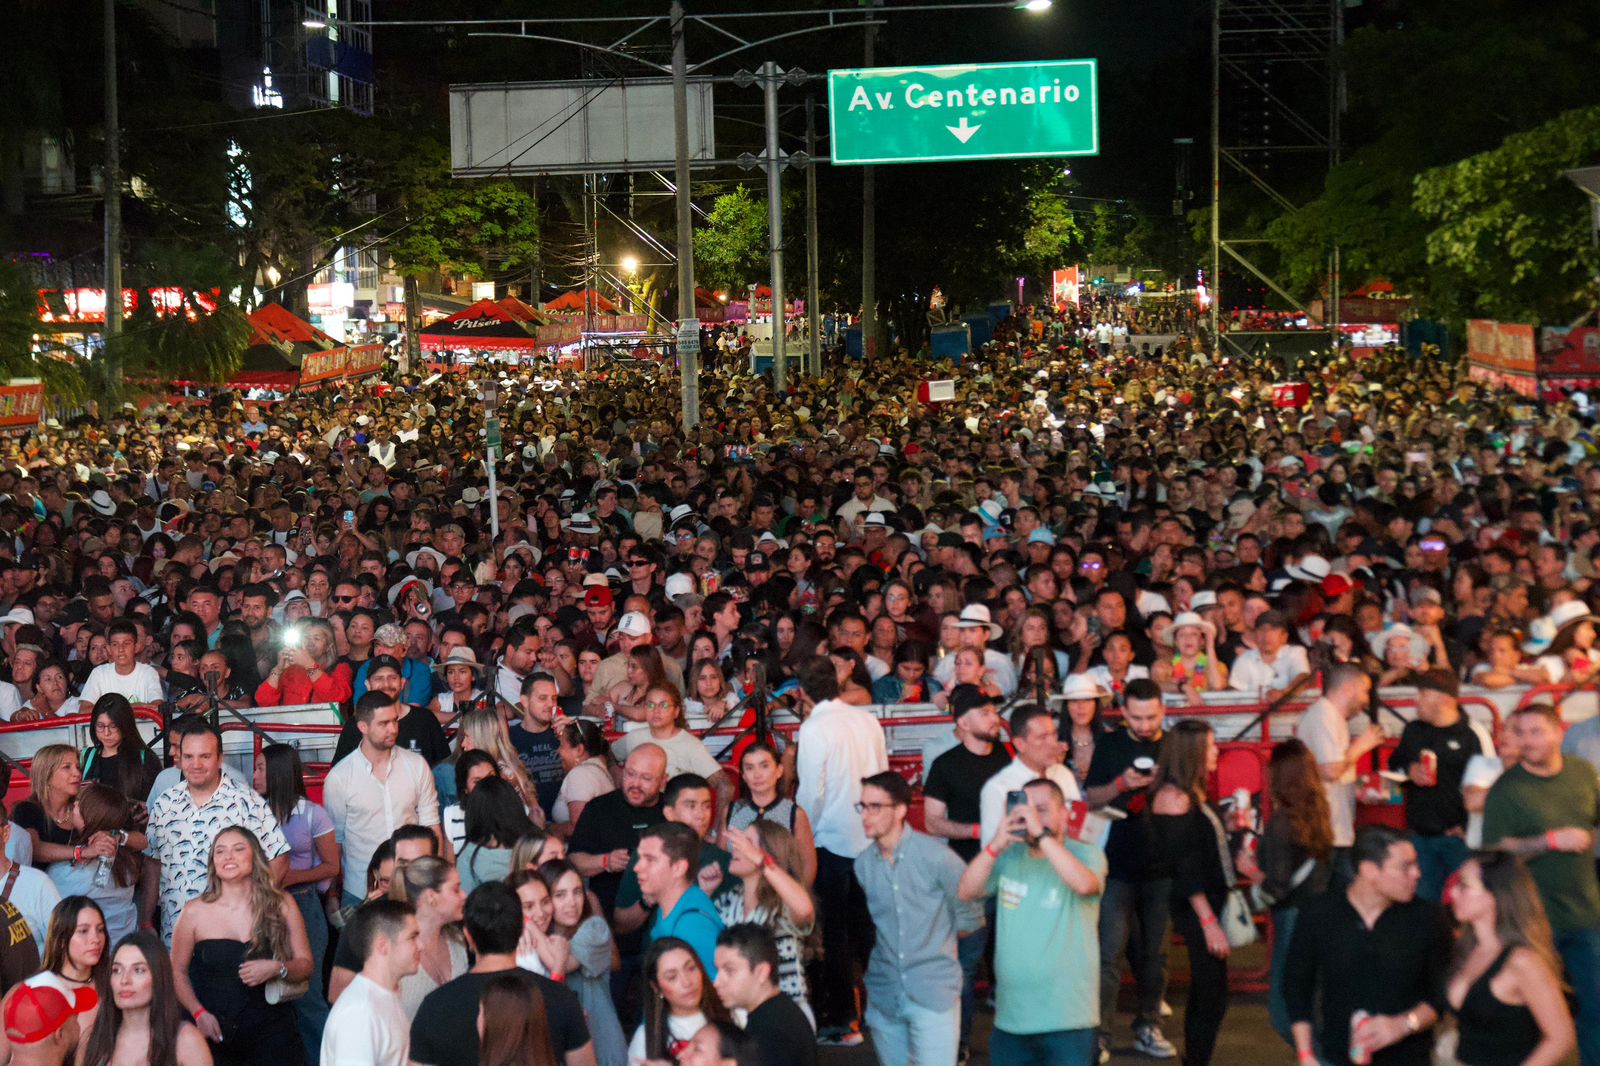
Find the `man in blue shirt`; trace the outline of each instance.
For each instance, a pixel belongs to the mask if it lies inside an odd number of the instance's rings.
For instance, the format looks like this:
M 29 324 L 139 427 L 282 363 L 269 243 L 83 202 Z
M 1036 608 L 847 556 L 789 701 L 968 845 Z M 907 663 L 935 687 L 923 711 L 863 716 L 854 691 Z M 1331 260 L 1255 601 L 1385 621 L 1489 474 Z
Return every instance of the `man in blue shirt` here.
M 643 830 L 634 867 L 643 899 L 658 908 L 658 913 L 648 933 L 652 941 L 665 937 L 677 937 L 691 945 L 709 977 L 716 977 L 715 952 L 717 939 L 724 926 L 709 898 L 692 880 L 699 867 L 700 839 L 690 826 L 679 823 L 665 822 Z
M 865 1019 L 881 1066 L 953 1066 L 958 1054 L 962 974 L 957 955 L 958 933 L 979 928 L 983 913 L 977 904 L 962 901 L 957 894 L 964 864 L 941 840 L 916 831 L 905 823 L 913 793 L 903 777 L 891 770 L 864 778 L 858 804 L 864 830 L 872 843 L 856 857 L 853 870 L 864 891 L 877 936 L 865 975 L 868 1004 Z

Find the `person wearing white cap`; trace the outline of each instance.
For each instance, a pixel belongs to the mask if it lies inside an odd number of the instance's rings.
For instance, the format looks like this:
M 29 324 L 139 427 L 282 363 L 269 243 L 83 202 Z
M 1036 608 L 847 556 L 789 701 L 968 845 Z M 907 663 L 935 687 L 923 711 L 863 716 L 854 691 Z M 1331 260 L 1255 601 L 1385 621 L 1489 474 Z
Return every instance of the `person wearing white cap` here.
M 993 623 L 989 608 L 983 604 L 971 604 L 963 609 L 955 625 L 959 632 L 960 647 L 974 649 L 983 654 L 986 670 L 994 679 L 1002 698 L 1009 698 L 1016 690 L 1018 682 L 1016 672 L 1008 656 L 988 647 L 989 641 L 999 639 L 1003 632 L 1000 626 Z M 951 650 L 935 664 L 933 675 L 943 685 L 950 688 L 955 672 L 955 650 Z M 984 840 L 992 834 L 986 833 Z
M 1581 684 L 1593 677 L 1600 668 L 1600 654 L 1595 653 L 1597 619 L 1583 601 L 1574 599 L 1557 605 L 1549 611 L 1548 619 L 1556 633 L 1549 646 L 1535 662 L 1549 675 L 1551 684 Z
M 583 711 L 586 716 L 600 718 L 606 717 L 606 704 L 610 702 L 612 690 L 626 682 L 630 654 L 635 647 L 653 643 L 653 627 L 648 617 L 642 613 L 629 611 L 620 618 L 615 629 L 617 652 L 602 660 L 585 692 Z M 684 691 L 683 669 L 676 660 L 663 655 L 661 660 L 666 676 L 681 695 Z M 617 721 L 617 728 L 626 728 L 626 721 Z M 643 709 L 639 708 L 639 717 L 633 721 L 643 721 Z

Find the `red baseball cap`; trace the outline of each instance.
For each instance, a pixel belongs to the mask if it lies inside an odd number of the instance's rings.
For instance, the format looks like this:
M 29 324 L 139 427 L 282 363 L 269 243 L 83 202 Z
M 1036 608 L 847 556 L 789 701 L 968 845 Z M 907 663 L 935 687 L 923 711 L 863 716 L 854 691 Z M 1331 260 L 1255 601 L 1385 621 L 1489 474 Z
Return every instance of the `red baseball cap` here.
M 587 590 L 584 597 L 584 604 L 586 608 L 605 607 L 612 606 L 613 602 L 612 592 L 609 587 L 594 586 Z
M 1345 576 L 1338 574 L 1330 574 L 1321 581 L 1321 590 L 1324 596 L 1329 599 L 1335 599 L 1349 591 L 1354 587 L 1353 583 Z
M 34 976 L 16 988 L 8 1000 L 4 1014 L 6 1036 L 14 1044 L 33 1044 L 52 1036 L 73 1016 L 92 1010 L 98 1005 L 98 996 L 92 988 L 69 986 L 53 973 L 46 972 Z

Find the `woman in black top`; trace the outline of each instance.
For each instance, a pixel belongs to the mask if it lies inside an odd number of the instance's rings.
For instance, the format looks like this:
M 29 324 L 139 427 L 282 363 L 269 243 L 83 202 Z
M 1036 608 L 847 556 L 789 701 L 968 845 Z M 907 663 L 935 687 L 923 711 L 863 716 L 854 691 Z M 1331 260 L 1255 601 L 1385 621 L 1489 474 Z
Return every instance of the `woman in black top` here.
M 1182 936 L 1190 954 L 1191 980 L 1184 1022 L 1184 1061 L 1187 1066 L 1208 1066 L 1227 1006 L 1229 942 L 1217 919 L 1235 876 L 1221 819 L 1207 801 L 1206 781 L 1217 765 L 1218 752 L 1211 727 L 1199 719 L 1184 720 L 1170 731 L 1163 746 L 1152 785 L 1152 826 L 1159 846 L 1172 869 L 1171 917 L 1174 929 Z
M 1459 1034 L 1457 1061 L 1463 1066 L 1556 1066 L 1575 1046 L 1574 1025 L 1560 987 L 1561 962 L 1554 949 L 1551 930 L 1536 888 L 1521 859 L 1504 852 L 1477 852 L 1461 867 L 1450 905 L 1458 922 L 1462 923 L 1447 985 L 1447 998 L 1457 1017 Z
M 113 788 L 135 805 L 139 824 L 143 825 L 143 810 L 150 790 L 161 768 L 159 757 L 149 750 L 138 730 L 130 702 L 120 694 L 108 693 L 97 699 L 92 712 L 93 745 L 84 751 L 82 761 L 82 781 L 101 783 Z

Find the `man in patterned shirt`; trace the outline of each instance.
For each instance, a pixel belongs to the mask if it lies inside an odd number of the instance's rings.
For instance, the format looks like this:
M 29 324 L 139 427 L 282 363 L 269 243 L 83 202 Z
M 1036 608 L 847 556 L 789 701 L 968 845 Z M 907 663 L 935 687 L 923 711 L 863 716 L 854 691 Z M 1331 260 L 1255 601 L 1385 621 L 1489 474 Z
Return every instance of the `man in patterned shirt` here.
M 149 854 L 161 864 L 160 895 L 162 933 L 169 945 L 182 905 L 200 894 L 206 885 L 208 859 L 215 837 L 224 829 L 239 825 L 255 834 L 267 855 L 275 880 L 281 882 L 288 865 L 289 847 L 277 822 L 264 800 L 249 787 L 222 773 L 222 737 L 201 715 L 190 715 L 179 720 L 171 727 L 184 783 L 166 790 L 151 804 L 149 816 Z

